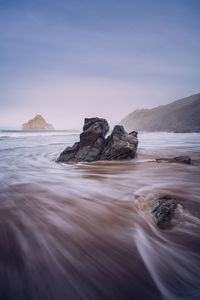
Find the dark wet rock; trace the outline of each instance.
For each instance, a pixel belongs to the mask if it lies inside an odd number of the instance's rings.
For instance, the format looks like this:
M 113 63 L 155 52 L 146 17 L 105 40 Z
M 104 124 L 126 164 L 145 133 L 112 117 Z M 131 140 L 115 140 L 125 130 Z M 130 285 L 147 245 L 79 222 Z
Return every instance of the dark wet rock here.
M 163 228 L 168 223 L 172 216 L 174 212 L 177 207 L 177 201 L 173 199 L 172 198 L 171 196 L 166 194 L 167 195 L 163 195 L 158 198 L 155 199 L 151 207 L 151 213 L 155 222 L 158 227 Z
M 57 161 L 60 162 L 65 162 L 72 161 L 76 162 L 85 161 L 90 162 L 100 160 L 116 160 L 123 159 L 134 158 L 137 148 L 138 142 L 137 137 L 137 133 L 135 132 L 128 134 L 125 132 L 123 126 L 116 125 L 114 128 L 112 133 L 106 140 L 105 137 L 109 130 L 109 125 L 105 119 L 95 118 L 86 118 L 84 124 L 83 131 L 80 135 L 80 142 L 74 144 L 73 147 L 67 147 L 60 155 Z
M 178 156 L 180 157 L 176 157 L 171 160 L 171 162 L 176 162 L 188 164 L 191 164 L 191 158 L 188 156 Z
M 65 162 L 72 161 L 76 162 L 85 161 L 91 162 L 92 161 L 99 160 L 100 158 L 101 153 L 105 144 L 105 136 L 108 132 L 109 130 L 109 126 L 106 120 L 105 119 L 97 118 L 89 118 L 91 119 L 86 118 L 84 124 L 83 128 L 83 132 L 80 135 L 80 142 L 74 144 L 73 147 L 67 147 L 60 155 L 58 159 L 58 162 Z
M 107 138 L 106 142 L 105 147 L 101 155 L 101 159 L 104 160 L 113 160 L 130 159 L 134 158 L 137 149 L 138 141 L 136 137 L 136 132 L 133 132 L 129 134 L 127 134 L 124 130 L 123 126 L 117 125 L 116 125 L 113 130 L 112 134 Z
M 156 159 L 156 162 L 166 162 L 175 163 L 173 162 L 178 163 L 191 164 L 191 158 L 188 156 L 177 156 L 179 157 L 171 158 L 160 158 Z
M 137 131 L 133 131 L 128 134 L 130 134 L 136 137 L 138 136 L 138 132 Z

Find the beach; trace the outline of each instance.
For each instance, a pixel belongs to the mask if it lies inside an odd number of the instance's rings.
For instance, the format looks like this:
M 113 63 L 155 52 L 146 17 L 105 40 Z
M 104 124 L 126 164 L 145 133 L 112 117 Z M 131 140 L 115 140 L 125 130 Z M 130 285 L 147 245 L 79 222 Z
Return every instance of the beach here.
M 79 133 L 70 131 L 11 131 L 1 130 L 0 136 L 0 299 L 11 300 L 40 300 L 92 299 L 96 300 L 115 299 L 187 299 L 196 300 L 200 298 L 200 240 L 199 236 L 200 230 L 200 133 L 170 133 L 160 132 L 148 133 L 142 132 L 138 134 L 139 145 L 135 159 L 120 161 L 101 161 L 89 163 L 57 163 L 56 160 L 62 150 L 79 140 Z M 170 225 L 165 229 L 159 229 L 155 224 L 150 213 L 150 206 L 153 200 L 161 194 L 169 194 L 179 203 Z M 174 157 L 181 155 L 189 155 L 193 161 L 191 165 L 172 163 L 157 163 L 155 159 L 161 157 Z

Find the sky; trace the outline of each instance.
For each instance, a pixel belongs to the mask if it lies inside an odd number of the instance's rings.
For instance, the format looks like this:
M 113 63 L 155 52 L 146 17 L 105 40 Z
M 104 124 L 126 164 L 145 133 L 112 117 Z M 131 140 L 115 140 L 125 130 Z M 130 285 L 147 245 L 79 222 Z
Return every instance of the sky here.
M 163 105 L 178 99 L 200 92 L 200 0 L 66 0 L 0 0 L 0 128 L 20 129 L 21 124 L 33 118 L 36 114 L 40 114 L 57 129 L 82 128 L 84 117 L 92 117 L 99 116 L 107 119 L 111 126 L 120 122 L 128 113 L 140 108 L 151 108 L 159 105 Z

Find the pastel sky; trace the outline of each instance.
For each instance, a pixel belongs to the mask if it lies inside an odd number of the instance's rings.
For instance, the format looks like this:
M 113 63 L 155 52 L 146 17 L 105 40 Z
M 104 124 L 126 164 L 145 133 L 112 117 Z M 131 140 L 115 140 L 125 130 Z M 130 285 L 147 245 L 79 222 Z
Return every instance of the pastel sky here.
M 32 118 L 37 113 L 41 114 L 58 129 L 81 128 L 85 117 L 101 116 L 107 119 L 111 125 L 116 124 L 127 114 L 138 108 L 150 108 L 168 103 L 174 100 L 200 92 L 200 0 L 66 0 L 0 0 L 0 128 L 20 128 L 22 123 Z

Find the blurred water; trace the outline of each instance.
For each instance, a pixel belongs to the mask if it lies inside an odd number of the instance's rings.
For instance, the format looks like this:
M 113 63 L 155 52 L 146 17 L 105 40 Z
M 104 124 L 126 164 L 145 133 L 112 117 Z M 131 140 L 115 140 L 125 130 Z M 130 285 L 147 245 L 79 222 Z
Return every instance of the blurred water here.
M 150 133 L 139 133 L 139 145 L 137 157 L 133 160 L 70 164 L 59 164 L 55 162 L 59 154 L 67 145 L 71 145 L 80 138 L 76 132 L 17 132 L 5 131 L 1 133 L 0 144 L 0 299 L 56 300 L 79 299 L 200 299 L 200 241 L 199 237 L 200 215 L 200 134 Z M 180 203 L 170 227 L 164 230 L 156 228 L 149 213 L 149 206 L 153 198 L 162 193 L 169 193 Z M 173 157 L 180 155 L 191 155 L 193 165 L 155 163 L 155 157 Z

